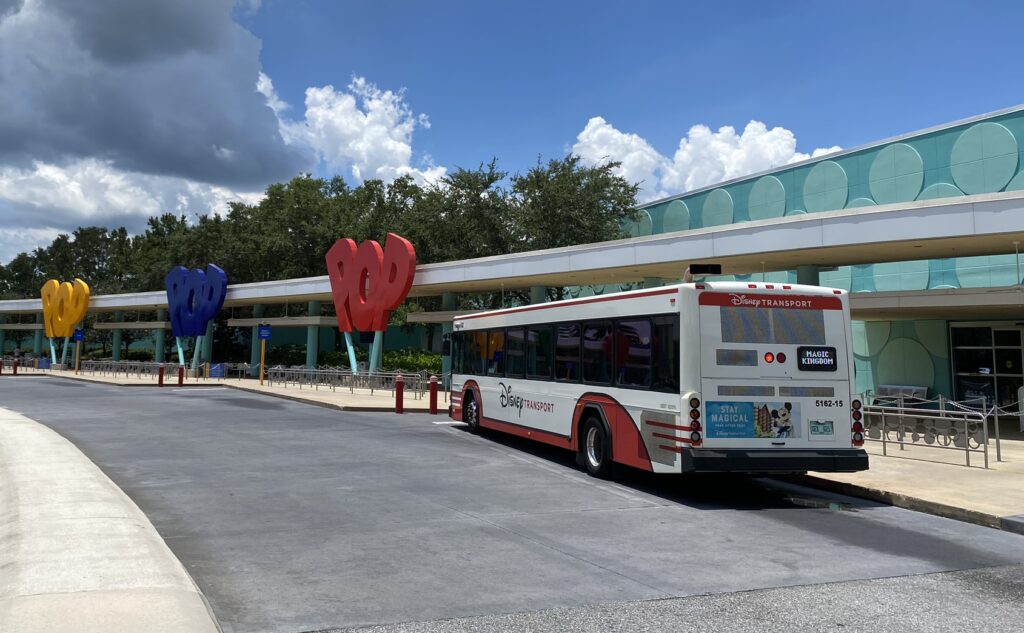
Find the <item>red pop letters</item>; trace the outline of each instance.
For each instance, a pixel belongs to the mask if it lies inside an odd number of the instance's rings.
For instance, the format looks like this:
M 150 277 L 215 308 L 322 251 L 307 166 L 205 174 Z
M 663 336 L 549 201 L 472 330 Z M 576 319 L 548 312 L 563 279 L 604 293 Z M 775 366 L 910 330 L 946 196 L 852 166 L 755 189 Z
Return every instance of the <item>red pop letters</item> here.
M 382 331 L 386 329 L 391 311 L 404 300 L 412 286 L 416 264 L 415 249 L 409 241 L 395 234 L 388 233 L 384 249 L 375 241 L 367 240 L 358 246 L 352 239 L 344 238 L 337 240 L 325 256 L 339 328 L 342 331 Z

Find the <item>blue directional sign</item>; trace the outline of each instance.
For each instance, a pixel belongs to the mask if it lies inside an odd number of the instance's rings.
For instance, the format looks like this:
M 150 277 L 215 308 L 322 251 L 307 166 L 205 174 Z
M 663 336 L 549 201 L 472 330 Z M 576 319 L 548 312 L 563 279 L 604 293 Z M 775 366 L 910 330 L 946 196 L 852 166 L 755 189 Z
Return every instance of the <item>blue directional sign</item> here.
M 73 333 L 73 341 L 77 342 L 84 341 L 84 330 L 80 329 L 76 329 Z
M 258 325 L 258 340 L 269 340 L 271 337 L 271 325 Z

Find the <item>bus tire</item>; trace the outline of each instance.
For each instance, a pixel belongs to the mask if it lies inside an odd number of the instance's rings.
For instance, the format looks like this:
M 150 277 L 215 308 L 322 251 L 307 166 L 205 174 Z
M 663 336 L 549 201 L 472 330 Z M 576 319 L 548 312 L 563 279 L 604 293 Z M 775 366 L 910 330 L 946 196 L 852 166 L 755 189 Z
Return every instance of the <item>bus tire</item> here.
M 590 417 L 584 423 L 582 429 L 581 444 L 582 462 L 591 476 L 604 479 L 608 478 L 611 474 L 612 462 L 610 451 L 611 439 L 603 423 L 595 417 Z
M 468 430 L 472 433 L 479 433 L 480 427 L 480 410 L 479 405 L 471 392 L 467 392 L 463 408 L 463 422 L 467 424 Z

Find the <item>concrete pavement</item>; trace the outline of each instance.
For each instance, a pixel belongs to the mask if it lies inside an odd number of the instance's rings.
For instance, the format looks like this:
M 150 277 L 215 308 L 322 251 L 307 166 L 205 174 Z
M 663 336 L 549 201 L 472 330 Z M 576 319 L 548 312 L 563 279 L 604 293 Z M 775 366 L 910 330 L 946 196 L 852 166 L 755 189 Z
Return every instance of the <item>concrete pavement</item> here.
M 150 630 L 171 633 L 215 633 L 219 630 L 197 587 L 147 519 L 134 503 L 73 445 L 52 430 L 0 406 L 0 631 L 7 633 L 133 633 Z
M 588 610 L 588 605 L 834 583 L 1024 563 L 1024 540 L 1016 535 L 781 483 L 707 478 L 666 479 L 627 473 L 617 482 L 594 481 L 574 467 L 572 455 L 501 436 L 474 437 L 437 416 L 347 413 L 220 388 L 148 390 L 63 381 L 55 399 L 53 379 L 0 382 L 0 398 L 67 435 L 141 506 L 205 592 L 226 631 L 290 632 L 556 609 Z M 796 589 L 784 607 L 807 612 Z M 903 593 L 889 599 L 912 604 L 917 597 Z M 814 595 L 826 602 L 831 594 L 824 588 Z

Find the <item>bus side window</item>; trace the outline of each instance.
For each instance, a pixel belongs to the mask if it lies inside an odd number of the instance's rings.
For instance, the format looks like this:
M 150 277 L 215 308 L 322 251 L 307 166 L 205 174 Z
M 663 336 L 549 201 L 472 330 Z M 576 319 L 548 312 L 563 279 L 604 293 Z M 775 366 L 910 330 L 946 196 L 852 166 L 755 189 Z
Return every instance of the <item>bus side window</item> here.
M 680 324 L 678 315 L 654 317 L 653 358 L 653 378 L 652 389 L 672 393 L 679 393 L 680 387 Z
M 526 367 L 528 379 L 551 380 L 551 373 L 552 369 L 551 360 L 553 343 L 552 328 L 546 324 L 541 326 L 530 326 L 527 330 L 526 353 Z
M 492 330 L 488 332 L 489 346 L 487 369 L 487 376 L 504 376 L 505 354 L 505 331 L 501 329 L 499 330 Z
M 486 375 L 487 345 L 487 331 L 476 331 L 468 334 L 466 349 L 466 361 L 465 372 L 469 374 L 482 375 Z
M 462 334 L 457 332 L 451 335 L 451 354 L 451 370 L 453 374 L 457 374 L 462 373 L 462 353 L 461 348 Z
M 619 386 L 648 389 L 651 385 L 652 347 L 652 329 L 650 320 L 644 318 L 640 319 L 618 321 L 616 325 L 615 344 L 616 382 Z
M 577 382 L 580 378 L 580 352 L 581 348 L 580 327 L 578 323 L 564 323 L 556 326 L 557 332 L 555 351 L 555 380 Z
M 525 333 L 523 328 L 511 328 L 507 330 L 506 347 L 507 358 L 506 359 L 506 375 L 511 378 L 523 378 L 525 366 Z
M 611 322 L 586 322 L 583 327 L 582 354 L 583 381 L 590 383 L 610 384 L 612 380 L 612 354 L 613 356 Z

